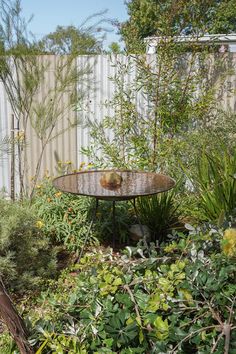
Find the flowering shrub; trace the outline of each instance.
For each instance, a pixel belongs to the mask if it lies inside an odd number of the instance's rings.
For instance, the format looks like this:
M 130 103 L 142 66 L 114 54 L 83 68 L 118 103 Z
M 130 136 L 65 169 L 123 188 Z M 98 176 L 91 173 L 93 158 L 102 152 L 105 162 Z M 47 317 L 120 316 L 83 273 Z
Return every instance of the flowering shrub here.
M 55 244 L 59 243 L 64 244 L 67 246 L 69 250 L 75 250 L 80 247 L 83 243 L 87 233 L 89 223 L 91 220 L 91 210 L 93 206 L 91 199 L 77 196 L 75 195 L 63 193 L 57 190 L 53 187 L 51 178 L 47 178 L 38 185 L 35 197 L 33 203 L 34 210 L 40 220 L 40 224 L 42 231 L 50 237 L 51 241 Z M 93 237 L 90 241 L 94 240 Z

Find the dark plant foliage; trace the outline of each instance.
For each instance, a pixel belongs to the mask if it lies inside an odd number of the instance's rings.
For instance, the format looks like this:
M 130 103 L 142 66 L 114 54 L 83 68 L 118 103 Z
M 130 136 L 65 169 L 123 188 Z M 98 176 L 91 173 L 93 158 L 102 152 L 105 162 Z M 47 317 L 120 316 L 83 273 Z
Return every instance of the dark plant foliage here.
M 33 288 L 40 287 L 45 279 L 55 276 L 56 270 L 56 252 L 52 248 L 48 238 L 42 232 L 36 216 L 32 215 L 32 211 L 22 205 L 4 200 L 0 200 L 0 274 L 7 286 L 18 291 L 26 291 Z

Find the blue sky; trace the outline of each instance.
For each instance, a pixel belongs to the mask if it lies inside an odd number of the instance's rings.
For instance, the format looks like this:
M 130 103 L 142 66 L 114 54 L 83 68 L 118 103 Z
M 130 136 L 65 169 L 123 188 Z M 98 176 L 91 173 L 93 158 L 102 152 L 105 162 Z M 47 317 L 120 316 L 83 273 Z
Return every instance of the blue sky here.
M 106 9 L 108 10 L 106 17 L 116 19 L 122 21 L 126 20 L 128 16 L 126 11 L 126 7 L 124 3 L 125 0 L 21 0 L 22 11 L 25 18 L 29 19 L 31 15 L 35 15 L 29 25 L 29 29 L 35 35 L 37 39 L 55 30 L 57 25 L 65 26 L 72 25 L 78 27 L 88 16 Z M 115 32 L 115 30 L 111 33 L 107 33 L 107 39 L 104 46 L 106 46 L 113 41 L 118 41 L 119 37 Z M 91 24 L 97 20 L 92 20 Z

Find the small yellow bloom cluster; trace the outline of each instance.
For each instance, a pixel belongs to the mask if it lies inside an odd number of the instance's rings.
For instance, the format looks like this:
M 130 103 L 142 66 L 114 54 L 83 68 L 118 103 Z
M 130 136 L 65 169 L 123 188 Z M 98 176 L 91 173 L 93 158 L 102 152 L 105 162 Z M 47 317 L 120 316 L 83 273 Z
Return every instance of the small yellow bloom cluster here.
M 17 131 L 15 139 L 16 141 L 21 143 L 24 142 L 25 138 L 25 134 L 24 130 L 19 130 L 21 131 Z
M 90 162 L 89 164 L 88 162 L 87 169 L 90 169 L 94 167 L 94 164 Z
M 85 165 L 85 162 L 81 162 L 80 166 L 79 167 L 80 170 L 82 170 Z
M 50 179 L 51 177 L 49 173 L 49 170 L 46 169 L 44 172 L 44 174 L 43 178 L 46 179 Z
M 73 162 L 69 160 L 67 161 L 62 161 L 60 160 L 57 162 L 58 166 L 71 165 L 72 163 Z
M 177 243 L 175 242 L 170 243 L 172 244 L 167 245 L 164 249 L 165 252 L 168 253 L 174 253 L 178 248 Z
M 55 192 L 55 197 L 57 197 L 57 198 L 61 196 L 62 194 L 62 192 L 57 192 L 56 194 Z
M 59 160 L 58 162 L 57 160 L 57 169 L 60 174 L 67 174 L 72 172 L 73 170 L 73 164 L 71 160 L 63 161 Z
M 236 257 L 236 228 L 228 228 L 230 229 L 226 229 L 224 233 L 222 245 L 222 249 L 224 254 L 230 257 Z
M 40 229 L 44 226 L 44 223 L 40 220 L 36 222 L 35 226 Z
M 70 161 L 64 161 L 58 160 L 57 164 L 60 166 L 61 165 L 72 164 L 72 162 Z
M 81 162 L 78 169 L 74 169 L 73 171 L 74 173 L 84 171 L 90 170 L 90 169 L 94 168 L 94 164 L 90 162 L 86 165 L 86 163 L 85 162 Z

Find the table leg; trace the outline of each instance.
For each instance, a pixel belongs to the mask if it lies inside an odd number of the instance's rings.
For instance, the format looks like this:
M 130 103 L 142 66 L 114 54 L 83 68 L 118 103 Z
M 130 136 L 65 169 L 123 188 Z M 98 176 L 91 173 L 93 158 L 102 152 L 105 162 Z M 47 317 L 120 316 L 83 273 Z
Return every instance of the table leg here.
M 138 213 L 136 206 L 135 199 L 136 198 L 132 199 L 134 209 L 136 218 L 137 218 L 138 223 L 141 231 L 143 243 L 147 250 L 148 251 L 149 249 L 146 238 L 143 228 L 143 224 L 142 226 Z
M 84 243 L 82 247 L 78 257 L 75 259 L 74 263 L 79 263 L 84 251 L 85 247 L 87 243 L 88 238 L 90 234 L 93 224 L 96 218 L 97 210 L 99 205 L 99 201 L 96 197 L 96 204 L 92 218 L 91 222 L 90 222 L 88 230 L 85 238 Z
M 112 233 L 113 231 L 112 240 L 112 244 L 113 250 L 115 246 L 116 232 L 116 227 L 115 223 L 116 225 L 115 214 L 115 201 L 113 201 L 112 204 L 113 204 L 112 207 Z

